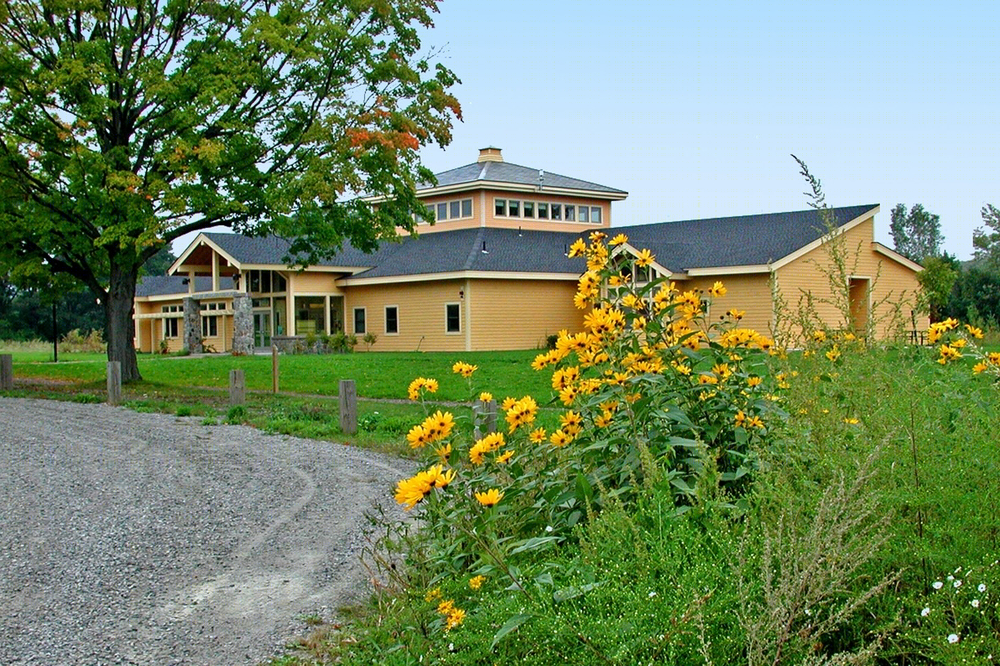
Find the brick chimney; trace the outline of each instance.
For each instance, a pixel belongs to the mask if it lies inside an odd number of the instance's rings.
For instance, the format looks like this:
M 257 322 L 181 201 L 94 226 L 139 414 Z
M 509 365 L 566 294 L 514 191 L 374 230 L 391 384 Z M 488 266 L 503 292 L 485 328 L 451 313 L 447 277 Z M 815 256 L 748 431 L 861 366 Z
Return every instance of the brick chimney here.
M 493 146 L 488 146 L 480 150 L 479 156 L 477 162 L 481 163 L 484 162 L 504 162 L 501 152 L 501 149 Z

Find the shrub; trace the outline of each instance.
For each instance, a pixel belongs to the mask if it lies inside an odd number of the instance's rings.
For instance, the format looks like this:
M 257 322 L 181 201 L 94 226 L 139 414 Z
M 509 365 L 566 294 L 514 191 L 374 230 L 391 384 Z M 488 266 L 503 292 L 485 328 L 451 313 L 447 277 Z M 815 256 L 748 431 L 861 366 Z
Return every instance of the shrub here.
M 61 340 L 60 345 L 63 351 L 74 353 L 78 352 L 101 353 L 106 352 L 106 345 L 103 339 L 103 332 L 97 329 L 90 331 L 85 334 L 81 333 L 79 329 L 73 329 L 66 334 Z

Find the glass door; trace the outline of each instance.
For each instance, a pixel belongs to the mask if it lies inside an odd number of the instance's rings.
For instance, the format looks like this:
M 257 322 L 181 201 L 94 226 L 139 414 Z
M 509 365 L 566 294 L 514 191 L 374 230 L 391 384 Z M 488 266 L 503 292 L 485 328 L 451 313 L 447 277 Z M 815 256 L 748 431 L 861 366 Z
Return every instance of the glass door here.
M 270 324 L 270 312 L 254 312 L 254 334 L 255 346 L 260 347 L 266 347 L 270 346 L 271 333 Z

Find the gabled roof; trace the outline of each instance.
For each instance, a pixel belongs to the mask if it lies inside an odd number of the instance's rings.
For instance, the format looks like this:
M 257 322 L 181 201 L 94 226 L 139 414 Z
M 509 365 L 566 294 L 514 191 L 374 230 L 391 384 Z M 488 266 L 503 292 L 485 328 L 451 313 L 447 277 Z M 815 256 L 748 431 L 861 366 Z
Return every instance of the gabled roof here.
M 170 276 L 144 276 L 139 279 L 136 288 L 136 297 L 142 297 L 182 294 L 186 294 L 188 290 L 187 277 L 180 275 L 172 275 Z M 212 291 L 212 278 L 207 276 L 195 278 L 195 291 L 204 293 Z M 232 278 L 226 277 L 220 277 L 220 290 L 231 290 L 235 288 Z
M 501 161 L 483 161 L 461 166 L 435 175 L 438 182 L 436 186 L 425 183 L 419 185 L 417 190 L 436 189 L 456 189 L 464 185 L 509 185 L 536 188 L 540 191 L 553 190 L 574 190 L 595 194 L 604 194 L 609 198 L 618 199 L 626 197 L 628 192 L 606 186 L 541 170 Z
M 820 239 L 827 231 L 818 210 L 811 210 L 682 221 L 614 228 L 609 233 L 626 233 L 631 247 L 648 249 L 656 256 L 656 263 L 674 272 L 683 272 L 691 269 L 765 265 L 779 260 Z M 877 210 L 878 204 L 827 209 L 835 216 L 838 228 Z

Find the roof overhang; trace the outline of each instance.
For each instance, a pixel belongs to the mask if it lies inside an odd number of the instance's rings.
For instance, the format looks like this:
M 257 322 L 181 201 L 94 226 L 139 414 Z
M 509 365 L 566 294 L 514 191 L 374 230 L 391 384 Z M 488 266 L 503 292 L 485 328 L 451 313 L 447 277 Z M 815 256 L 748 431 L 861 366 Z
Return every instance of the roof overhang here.
M 531 280 L 562 281 L 578 281 L 581 275 L 577 273 L 557 273 L 498 271 L 469 271 L 430 273 L 373 277 L 348 277 L 337 281 L 337 286 L 357 286 L 391 284 L 423 282 L 462 279 Z
M 872 217 L 880 211 L 880 206 L 877 205 L 837 228 L 831 233 L 825 233 L 812 242 L 785 256 L 772 263 L 769 268 L 772 270 L 777 270 L 818 248 L 833 238 L 849 231 Z
M 734 275 L 749 274 L 768 273 L 772 270 L 772 266 L 765 264 L 759 264 L 755 265 L 744 265 L 713 267 L 692 268 L 686 270 L 686 275 L 691 278 L 700 277 L 707 277 L 719 275 Z
M 200 233 L 192 242 L 171 265 L 167 271 L 167 275 L 175 275 L 193 254 L 197 250 L 204 246 L 208 247 L 226 260 L 230 266 L 242 271 L 242 267 L 241 263 L 225 251 L 217 244 L 207 237 L 204 233 Z
M 608 191 L 566 188 L 528 184 L 510 183 L 498 181 L 477 180 L 468 182 L 449 185 L 420 188 L 416 191 L 417 196 L 421 198 L 482 190 L 492 190 L 525 194 L 529 193 L 539 195 L 547 194 L 571 197 L 579 197 L 612 201 L 626 200 L 628 193 L 623 191 Z M 374 196 L 372 197 L 363 197 L 362 200 L 371 203 L 378 203 L 385 200 L 385 196 Z
M 888 247 L 874 240 L 872 244 L 872 250 L 889 258 L 916 272 L 924 271 L 924 267 L 918 263 L 911 260 Z

